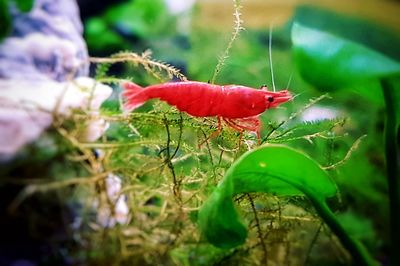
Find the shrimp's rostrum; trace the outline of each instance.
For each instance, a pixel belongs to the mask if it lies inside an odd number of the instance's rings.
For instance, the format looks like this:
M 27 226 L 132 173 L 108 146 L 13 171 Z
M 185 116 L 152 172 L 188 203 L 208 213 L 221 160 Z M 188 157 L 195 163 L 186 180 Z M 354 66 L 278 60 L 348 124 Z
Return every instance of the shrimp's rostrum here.
M 126 82 L 122 83 L 124 90 L 123 94 L 126 98 L 125 107 L 128 110 L 132 110 L 140 106 L 148 100 L 157 98 L 174 106 L 179 110 L 196 117 L 217 117 L 219 122 L 218 129 L 221 130 L 221 120 L 225 121 L 229 126 L 241 132 L 246 130 L 255 132 L 260 141 L 260 124 L 259 115 L 269 108 L 273 108 L 292 99 L 290 92 L 286 90 L 275 92 L 268 91 L 265 86 L 261 89 L 256 89 L 249 87 L 237 85 L 218 85 L 201 82 L 191 81 L 186 81 L 182 82 L 175 82 L 153 85 L 143 88 L 136 84 L 131 82 Z

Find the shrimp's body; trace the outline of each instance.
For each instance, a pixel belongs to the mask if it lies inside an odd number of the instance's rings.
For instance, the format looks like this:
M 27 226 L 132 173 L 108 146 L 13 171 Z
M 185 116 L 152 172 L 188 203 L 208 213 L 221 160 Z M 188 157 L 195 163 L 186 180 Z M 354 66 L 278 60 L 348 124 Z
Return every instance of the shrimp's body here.
M 217 117 L 219 122 L 218 129 L 218 134 L 221 129 L 220 123 L 222 119 L 231 127 L 241 132 L 245 130 L 256 132 L 259 140 L 260 122 L 258 116 L 267 109 L 275 107 L 291 99 L 292 97 L 289 91 L 285 90 L 277 92 L 272 92 L 265 89 L 259 90 L 244 86 L 236 85 L 224 85 L 224 86 L 192 81 L 187 81 L 183 82 L 166 83 L 149 86 L 144 88 L 134 83 L 126 82 L 121 85 L 124 87 L 124 95 L 126 98 L 125 109 L 132 110 L 140 106 L 148 100 L 156 98 L 166 102 L 171 105 L 175 106 L 178 110 L 183 111 L 195 117 Z

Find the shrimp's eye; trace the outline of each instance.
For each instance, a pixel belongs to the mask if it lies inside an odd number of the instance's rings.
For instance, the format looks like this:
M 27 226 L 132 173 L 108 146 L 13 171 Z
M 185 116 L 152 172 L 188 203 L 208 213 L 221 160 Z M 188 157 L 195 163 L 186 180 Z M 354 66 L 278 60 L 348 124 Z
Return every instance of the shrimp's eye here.
M 274 100 L 275 99 L 271 96 L 269 97 L 268 97 L 267 101 L 268 99 L 268 102 L 272 103 Z

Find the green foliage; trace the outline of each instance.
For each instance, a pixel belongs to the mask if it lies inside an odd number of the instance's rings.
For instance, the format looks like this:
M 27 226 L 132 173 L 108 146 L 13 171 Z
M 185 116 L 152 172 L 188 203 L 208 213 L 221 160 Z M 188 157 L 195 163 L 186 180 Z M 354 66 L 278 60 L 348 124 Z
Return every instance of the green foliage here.
M 209 244 L 197 244 L 195 245 L 189 245 L 183 246 L 172 251 L 171 254 L 172 259 L 176 265 L 189 266 L 203 266 L 214 265 L 218 263 L 225 256 L 229 255 L 232 252 L 216 248 Z
M 22 12 L 28 12 L 32 9 L 34 4 L 34 0 L 0 0 L 0 42 L 10 33 L 12 25 L 12 20 L 10 16 L 9 7 L 10 4 L 14 4 L 15 3 L 18 9 Z
M 389 198 L 391 218 L 391 231 L 392 237 L 391 252 L 391 263 L 395 265 L 400 263 L 400 257 L 396 250 L 398 241 L 400 241 L 400 216 L 397 211 L 400 207 L 400 187 L 398 186 L 400 178 L 400 147 L 398 141 L 400 134 L 400 108 L 398 104 L 400 97 L 399 89 L 400 85 L 400 62 L 392 59 L 372 49 L 366 47 L 354 42 L 339 37 L 302 26 L 294 23 L 292 31 L 293 48 L 296 62 L 303 77 L 309 82 L 318 87 L 334 89 L 345 88 L 352 84 L 355 84 L 367 81 L 379 81 L 381 86 L 386 106 L 385 139 L 386 172 L 389 190 Z M 365 88 L 359 92 L 363 94 L 368 94 Z
M 366 19 L 347 15 L 319 7 L 310 5 L 301 5 L 296 8 L 295 12 L 287 28 L 289 38 L 290 36 L 290 31 L 293 23 L 297 23 L 307 27 L 332 34 L 365 46 L 372 50 L 382 53 L 391 58 L 398 60 L 400 60 L 400 51 L 396 48 L 400 46 L 400 38 L 399 34 L 377 23 L 371 22 Z M 383 8 L 381 12 L 385 12 Z
M 34 0 L 14 0 L 16 4 L 16 5 L 20 11 L 24 12 L 28 12 L 32 9 L 34 4 Z
M 330 61 L 336 58 L 326 56 L 313 38 L 333 43 L 321 43 L 323 47 L 346 47 L 355 52 L 366 51 L 354 43 L 341 40 L 341 46 L 334 45 L 338 37 L 302 27 L 296 37 L 303 45 L 293 44 L 301 58 L 308 60 L 300 62 L 301 73 L 312 86 L 306 83 L 295 70 L 290 54 L 288 36 L 278 29 L 273 34 L 272 53 L 277 89 L 289 88 L 297 98 L 279 108 L 266 111 L 262 116 L 261 138 L 267 145 L 257 148 L 255 136 L 245 131 L 239 146 L 240 134 L 225 125 L 220 135 L 198 146 L 218 129 L 216 119 L 191 117 L 157 100 L 151 101 L 128 115 L 121 112 L 120 99 L 113 98 L 104 103 L 100 112 L 94 116 L 109 122 L 110 126 L 103 137 L 94 143 L 83 142 L 75 132 L 94 117 L 88 114 L 76 113 L 68 123 L 57 123 L 52 133 L 60 139 L 50 152 L 39 153 L 34 151 L 25 156 L 37 155 L 42 167 L 34 168 L 29 160 L 18 169 L 33 169 L 25 172 L 16 171 L 19 180 L 27 183 L 14 207 L 21 203 L 29 207 L 32 195 L 65 191 L 69 201 L 78 201 L 82 207 L 79 211 L 83 226 L 73 232 L 74 248 L 68 248 L 69 255 L 86 264 L 145 265 L 171 264 L 184 265 L 252 265 L 256 264 L 297 265 L 320 265 L 323 258 L 333 264 L 347 262 L 348 255 L 331 234 L 344 238 L 345 248 L 353 255 L 361 252 L 350 236 L 365 242 L 373 253 L 386 244 L 387 202 L 384 178 L 381 133 L 381 105 L 360 100 L 350 90 L 334 91 L 345 80 L 346 88 L 357 89 L 365 95 L 368 89 L 381 89 L 379 81 L 364 81 L 362 75 L 379 76 L 378 63 L 373 71 L 362 66 L 341 64 L 364 84 L 353 84 L 353 78 L 340 77 L 340 73 Z M 216 31 L 214 27 L 194 28 L 186 35 L 176 34 L 175 17 L 167 14 L 163 1 L 137 0 L 111 7 L 104 15 L 87 20 L 85 31 L 90 53 L 105 54 L 107 58 L 90 58 L 96 65 L 96 80 L 118 85 L 121 80 L 131 79 L 143 86 L 172 79 L 211 81 L 215 69 L 218 84 L 240 84 L 256 87 L 272 83 L 268 62 L 267 29 L 248 29 L 237 36 L 241 28 L 239 13 L 235 13 L 235 30 Z M 112 213 L 114 205 L 107 200 L 104 178 L 109 173 L 117 174 L 122 180 L 122 192 L 129 207 L 129 222 L 110 228 L 102 228 L 93 216 L 104 207 Z M 317 103 L 335 110 L 342 118 L 303 121 L 302 113 Z M 337 185 L 340 189 L 340 200 L 329 201 L 329 206 L 338 211 L 339 225 L 324 199 L 337 195 Z M 372 52 L 367 59 L 387 59 L 383 70 L 394 63 L 389 57 Z M 314 89 L 321 86 L 332 91 L 329 97 Z M 113 64 L 124 64 L 122 72 L 115 76 Z M 40 179 L 41 174 L 47 179 L 31 184 L 28 178 Z M 154 60 L 150 52 L 134 53 L 149 48 L 154 52 Z M 52 171 L 43 175 L 43 165 Z M 56 155 L 63 159 L 58 162 L 51 161 Z M 322 222 L 326 222 L 332 230 L 326 230 Z M 289 144 L 291 148 L 270 143 Z M 220 59 L 218 68 L 218 55 L 227 50 Z M 374 92 L 371 98 L 383 96 Z M 359 137 L 367 135 L 360 144 Z M 346 57 L 338 52 L 341 60 Z M 45 204 L 35 207 L 46 208 Z M 116 94 L 121 90 L 116 86 Z
M 291 127 L 279 131 L 279 135 L 274 138 L 271 142 L 277 143 L 282 142 L 286 142 L 300 139 L 304 139 L 310 141 L 311 141 L 315 138 L 319 137 L 330 138 L 335 138 L 332 135 L 332 129 L 337 126 L 344 125 L 346 119 L 323 119 L 325 120 L 313 121 L 307 121 L 302 123 L 296 124 Z
M 201 230 L 210 242 L 219 247 L 226 248 L 231 248 L 243 243 L 247 235 L 247 229 L 240 220 L 233 204 L 232 197 L 240 193 L 261 192 L 270 193 L 279 196 L 292 196 L 305 195 L 309 197 L 314 198 L 318 201 L 324 201 L 326 198 L 335 196 L 336 190 L 336 186 L 324 171 L 320 168 L 316 162 L 302 153 L 284 146 L 274 145 L 269 145 L 249 152 L 245 154 L 232 165 L 226 174 L 222 182 L 204 204 L 199 213 L 199 226 Z
M 299 24 L 294 24 L 292 31 L 293 51 L 296 62 L 300 72 L 305 80 L 319 88 L 326 89 L 333 89 L 348 88 L 360 84 L 359 90 L 362 95 L 371 95 L 370 89 L 373 90 L 373 97 L 382 97 L 382 94 L 376 91 L 380 86 L 374 88 L 374 81 L 383 79 L 387 79 L 395 86 L 400 87 L 400 83 L 398 78 L 400 75 L 400 62 L 392 59 L 376 51 L 362 45 L 349 40 L 344 39 L 334 35 L 305 27 Z M 398 89 L 395 90 L 393 102 L 400 102 L 400 93 L 397 93 Z M 396 106 L 397 120 L 399 120 L 400 114 L 400 107 Z M 370 83 L 366 87 L 366 83 Z
M 113 31 L 109 29 L 105 20 L 98 18 L 92 18 L 86 22 L 85 27 L 85 37 L 90 50 L 97 51 L 106 50 L 127 49 L 128 46 L 123 38 L 119 35 Z
M 101 16 L 92 18 L 87 21 L 85 25 L 85 36 L 90 50 L 95 52 L 107 50 L 107 51 L 114 52 L 122 50 L 131 49 L 135 42 L 132 41 L 151 38 L 152 36 L 174 34 L 174 17 L 168 14 L 168 11 L 164 1 L 160 0 L 154 0 L 150 1 L 144 0 L 129 0 L 131 1 L 114 6 L 108 10 Z
M 109 23 L 118 22 L 117 26 L 131 34 L 136 34 L 141 37 L 146 37 L 156 33 L 160 33 L 172 25 L 168 25 L 169 19 L 164 1 L 160 0 L 151 1 L 151 2 L 144 0 L 136 0 L 114 7 L 106 13 L 106 19 Z
M 315 86 L 320 88 L 327 89 L 341 88 L 362 81 L 387 77 L 395 76 L 400 74 L 400 63 L 393 60 L 383 55 L 364 46 L 351 41 L 340 38 L 331 34 L 308 28 L 298 24 L 294 24 L 292 30 L 292 36 L 294 56 L 300 72 L 304 78 Z
M 0 41 L 2 41 L 9 33 L 11 29 L 11 20 L 10 15 L 8 11 L 8 1 L 6 0 L 0 0 Z
M 228 57 L 233 44 L 238 37 L 240 33 L 240 32 L 245 29 L 242 27 L 243 20 L 242 22 L 241 15 L 241 8 L 240 1 L 238 0 L 234 0 L 234 26 L 233 30 L 232 35 L 223 53 L 219 58 L 218 62 L 215 68 L 211 81 L 214 85 L 217 76 L 220 72 L 222 68 L 222 67 L 225 63 L 225 61 Z
M 107 142 L 90 146 L 108 149 L 110 153 L 105 169 L 115 169 L 121 175 L 129 178 L 128 184 L 136 188 L 128 196 L 136 199 L 131 204 L 136 207 L 147 200 L 156 194 L 161 206 L 177 200 L 173 194 L 177 187 L 182 192 L 185 209 L 196 208 L 204 202 L 219 202 L 210 216 L 214 217 L 218 225 L 209 225 L 208 229 L 218 231 L 223 223 L 228 219 L 231 223 L 223 225 L 229 228 L 216 237 L 220 245 L 226 247 L 237 246 L 236 252 L 216 250 L 200 240 L 199 245 L 188 245 L 186 241 L 198 243 L 197 233 L 192 231 L 197 212 L 184 213 L 192 218 L 178 227 L 186 231 L 170 249 L 171 259 L 186 264 L 197 258 L 201 258 L 210 263 L 221 260 L 238 263 L 243 262 L 243 257 L 259 257 L 262 238 L 255 236 L 254 224 L 258 224 L 261 232 L 270 236 L 271 240 L 265 244 L 268 251 L 276 246 L 285 245 L 286 242 L 274 243 L 274 238 L 283 241 L 291 235 L 297 236 L 297 225 L 308 233 L 313 231 L 302 220 L 291 222 L 284 217 L 275 219 L 281 211 L 285 210 L 296 219 L 313 219 L 311 213 L 292 211 L 293 203 L 282 199 L 273 199 L 275 192 L 258 183 L 254 184 L 268 192 L 269 197 L 255 199 L 254 215 L 258 216 L 260 223 L 256 223 L 245 202 L 239 202 L 240 212 L 252 226 L 248 232 L 232 203 L 232 195 L 222 197 L 219 186 L 214 193 L 210 193 L 221 176 L 227 175 L 226 171 L 235 159 L 243 153 L 245 147 L 237 148 L 238 135 L 226 127 L 220 136 L 198 150 L 196 145 L 216 129 L 216 121 L 198 119 L 183 115 L 183 119 L 180 123 L 179 114 L 168 106 L 154 101 L 137 110 L 126 119 L 118 118 L 116 122 L 113 117 L 118 115 L 117 103 L 106 103 L 107 114 L 113 122 L 107 134 Z M 266 112 L 262 117 L 264 125 L 262 133 L 268 143 L 289 143 L 313 155 L 314 160 L 328 166 L 344 158 L 354 141 L 351 136 L 345 136 L 348 130 L 353 128 L 355 124 L 345 119 L 338 119 L 309 122 L 299 122 L 303 111 L 321 100 L 321 96 L 309 102 L 310 97 L 317 96 L 295 73 L 289 89 L 305 93 L 283 108 Z M 261 32 L 248 30 L 244 32 L 232 48 L 218 79 L 220 84 L 231 83 L 245 84 L 257 87 L 270 79 L 267 60 L 268 50 L 264 44 L 258 40 Z M 217 63 L 215 56 L 223 49 L 222 45 L 229 37 L 210 31 L 204 32 L 200 31 L 190 37 L 192 50 L 190 54 L 179 49 L 171 51 L 178 54 L 181 59 L 188 60 L 188 75 L 192 79 L 205 81 L 211 78 L 213 69 Z M 108 58 L 101 63 L 133 62 L 133 80 L 138 80 L 137 65 L 153 67 L 145 70 L 147 76 L 159 75 L 168 68 L 159 69 L 146 54 L 140 55 L 131 54 L 126 52 Z M 290 55 L 287 50 L 273 49 L 273 57 L 277 64 L 275 70 L 279 88 L 287 84 L 290 74 L 286 69 L 291 69 Z M 278 192 L 293 196 L 305 194 L 284 181 L 269 181 L 278 188 Z M 158 206 L 146 221 L 150 224 L 156 219 L 157 227 L 165 228 L 170 223 L 175 223 L 174 218 L 158 219 L 159 212 Z M 282 167 L 301 173 L 302 165 L 291 168 L 286 165 L 295 163 L 285 157 L 278 156 Z M 344 108 L 341 99 L 325 99 L 324 102 L 339 109 Z M 135 239 L 144 245 L 142 250 L 145 254 L 154 254 L 155 246 L 162 247 L 161 242 L 152 247 L 144 248 L 149 243 Z M 168 205 L 167 213 L 179 214 L 180 207 L 175 205 Z M 139 226 L 134 222 L 125 228 L 146 231 L 145 226 Z M 309 204 L 298 199 L 292 199 L 297 204 L 308 210 Z M 338 175 L 341 182 L 350 182 L 333 168 L 333 176 Z M 351 157 L 342 167 L 350 167 L 355 165 Z M 252 186 L 243 175 L 243 188 Z M 157 233 L 146 233 L 148 237 L 159 240 Z M 254 141 L 253 136 L 245 134 L 244 141 Z M 299 244 L 298 238 L 294 237 L 287 241 Z M 171 168 L 167 158 L 174 154 Z M 160 184 L 167 184 L 175 189 L 168 190 Z M 132 241 L 128 238 L 123 237 L 123 243 Z M 270 201 L 279 200 L 278 207 Z M 248 244 L 236 246 L 243 243 L 247 236 Z M 145 84 L 157 81 L 146 79 Z M 167 124 L 171 135 L 164 130 Z M 353 133 L 357 138 L 361 134 L 357 131 Z M 248 167 L 255 168 L 249 160 Z M 180 124 L 183 128 L 180 140 Z M 351 189 L 351 184 L 347 184 L 346 189 Z M 148 195 L 137 191 L 148 191 Z M 335 185 L 330 181 L 328 188 Z M 210 42 L 217 45 L 204 45 Z M 163 54 L 160 50 L 155 54 Z M 249 176 L 257 178 L 257 174 Z M 178 182 L 174 183 L 174 175 Z M 162 49 L 162 45 L 155 47 Z
M 107 77 L 107 72 L 108 72 L 111 65 L 112 64 L 103 63 L 105 64 L 98 64 L 96 67 L 96 74 L 95 78 L 98 80 L 102 79 Z
M 355 238 L 363 241 L 367 246 L 372 247 L 376 246 L 378 243 L 375 242 L 376 236 L 374 231 L 372 222 L 364 217 L 362 217 L 358 214 L 351 210 L 344 213 L 337 214 L 338 221 L 339 220 L 341 225 L 345 228 L 347 232 Z
M 259 192 L 272 193 L 278 196 L 287 196 L 304 195 L 309 198 L 319 215 L 339 238 L 344 246 L 352 254 L 355 265 L 376 265 L 363 247 L 346 232 L 325 202 L 326 198 L 333 197 L 336 193 L 336 185 L 314 160 L 302 153 L 284 146 L 269 145 L 248 152 L 236 161 L 228 170 L 223 180 L 199 211 L 199 226 L 201 231 L 212 244 L 221 248 L 231 248 L 244 243 L 247 236 L 246 227 L 240 219 L 234 207 L 232 197 L 237 194 L 242 193 Z

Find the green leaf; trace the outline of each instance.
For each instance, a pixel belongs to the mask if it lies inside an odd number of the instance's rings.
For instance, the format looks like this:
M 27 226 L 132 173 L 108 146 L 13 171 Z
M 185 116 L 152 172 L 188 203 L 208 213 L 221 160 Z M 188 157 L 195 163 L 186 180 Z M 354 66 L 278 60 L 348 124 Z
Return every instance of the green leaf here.
M 368 48 L 360 44 L 341 38 L 337 36 L 303 26 L 299 24 L 295 23 L 292 28 L 292 37 L 294 57 L 299 70 L 304 79 L 315 86 L 322 89 L 336 89 L 341 88 L 365 81 L 385 78 L 400 75 L 400 63 L 382 54 Z
M 352 41 L 358 43 L 360 43 L 368 47 L 372 50 L 378 51 L 396 60 L 400 60 L 400 50 L 396 47 L 400 47 L 400 35 L 396 32 L 392 30 L 374 22 L 358 16 L 354 16 L 346 15 L 342 12 L 335 12 L 334 10 L 307 4 L 296 7 L 294 15 L 292 19 L 292 24 L 295 22 L 307 27 L 330 33 Z M 386 8 L 383 8 L 380 12 L 384 13 Z
M 11 20 L 8 7 L 8 1 L 4 0 L 0 0 L 0 41 L 2 41 L 9 33 L 11 29 Z
M 15 1 L 17 6 L 20 11 L 25 12 L 25 13 L 30 11 L 33 7 L 34 3 L 34 0 L 13 0 Z
M 107 12 L 104 18 L 109 25 L 112 25 L 127 34 L 133 34 L 143 38 L 148 38 L 152 35 L 166 32 L 174 28 L 165 3 L 161 0 L 155 0 L 151 1 L 145 0 L 136 0 L 134 1 L 129 1 L 120 5 L 115 6 L 109 10 Z
M 237 246 L 243 243 L 247 236 L 247 229 L 237 213 L 232 200 L 233 196 L 240 193 L 260 192 L 271 193 L 280 196 L 306 195 L 313 200 L 323 202 L 326 198 L 334 196 L 337 190 L 336 186 L 323 169 L 313 160 L 306 155 L 300 152 L 282 145 L 267 145 L 252 151 L 245 153 L 227 172 L 222 182 L 217 188 L 199 211 L 199 227 L 209 242 L 218 247 L 225 248 L 229 248 Z
M 116 50 L 127 49 L 128 47 L 123 38 L 115 32 L 110 30 L 108 26 L 104 20 L 95 17 L 88 20 L 85 24 L 85 38 L 87 41 L 88 47 L 92 50 L 97 52 L 108 49 L 112 50 Z
M 198 216 L 198 223 L 200 230 L 210 243 L 217 247 L 224 248 L 231 248 L 243 244 L 247 236 L 247 228 L 240 219 L 238 214 L 232 201 L 232 191 L 225 185 L 224 185 L 217 188 L 210 197 L 204 204 L 200 210 Z

